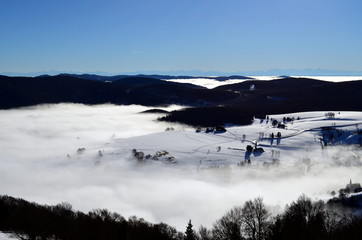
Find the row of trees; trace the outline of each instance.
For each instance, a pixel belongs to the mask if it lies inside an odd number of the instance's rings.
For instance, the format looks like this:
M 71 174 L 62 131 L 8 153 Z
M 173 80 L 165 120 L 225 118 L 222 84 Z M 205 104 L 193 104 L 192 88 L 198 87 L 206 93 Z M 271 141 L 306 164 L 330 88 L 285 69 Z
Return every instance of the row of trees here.
M 297 200 L 286 206 L 285 211 L 279 215 L 273 216 L 264 204 L 262 199 L 258 198 L 248 201 L 242 206 L 237 206 L 233 208 L 213 224 L 213 228 L 209 230 L 204 227 L 200 227 L 198 234 L 198 239 L 205 240 L 281 240 L 313 240 L 362 239 L 362 216 L 354 212 L 354 214 L 339 205 L 338 207 L 319 201 L 314 202 L 309 198 L 303 195 Z
M 147 223 L 143 218 L 132 217 L 127 220 L 117 213 L 112 213 L 104 209 L 93 210 L 86 214 L 78 211 L 73 211 L 70 204 L 64 203 L 53 206 L 46 206 L 7 196 L 0 196 L 0 231 L 10 233 L 18 239 L 32 239 L 93 240 L 132 239 L 139 240 L 145 239 L 202 240 L 306 240 L 314 240 L 361 239 L 362 233 L 362 215 L 354 215 L 345 213 L 344 209 L 338 209 L 321 201 L 314 201 L 303 195 L 298 200 L 286 206 L 285 211 L 279 215 L 273 216 L 263 202 L 262 197 L 247 201 L 241 206 L 235 206 L 213 224 L 211 229 L 202 226 L 195 232 L 190 219 L 184 233 L 179 232 L 174 228 L 164 223 L 156 224 Z
M 33 240 L 37 239 L 72 240 L 101 240 L 124 239 L 134 240 L 153 239 L 167 240 L 172 239 L 183 239 L 183 234 L 178 232 L 175 228 L 163 223 L 157 224 L 152 224 L 141 218 L 131 217 L 127 220 L 117 213 L 112 213 L 105 209 L 99 209 L 93 210 L 88 213 L 83 213 L 78 211 L 74 211 L 69 203 L 62 203 L 55 206 L 47 206 L 29 202 L 22 199 L 5 196 L 0 196 L 0 231 L 8 233 L 18 239 L 28 239 Z

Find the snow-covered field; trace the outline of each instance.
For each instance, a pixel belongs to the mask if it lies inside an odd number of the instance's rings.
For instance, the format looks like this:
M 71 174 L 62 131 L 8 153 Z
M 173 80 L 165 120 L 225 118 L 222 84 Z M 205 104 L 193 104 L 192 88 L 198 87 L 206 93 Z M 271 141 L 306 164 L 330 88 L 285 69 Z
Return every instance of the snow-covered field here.
M 10 238 L 7 234 L 0 232 L 0 240 L 9 240 L 14 238 Z
M 15 238 L 12 238 L 7 234 L 0 232 L 0 240 L 12 240 Z
M 195 226 L 202 224 L 208 227 L 232 207 L 255 197 L 262 196 L 266 204 L 272 208 L 273 212 L 277 212 L 303 193 L 313 198 L 329 199 L 331 190 L 337 190 L 345 186 L 351 178 L 355 183 L 361 181 L 361 151 L 359 145 L 362 135 L 357 134 L 362 123 L 362 112 L 334 112 L 334 118 L 327 118 L 324 112 L 295 113 L 269 116 L 269 120 L 265 119 L 255 119 L 253 125 L 228 127 L 226 133 L 218 134 L 198 132 L 190 127 L 154 121 L 159 115 L 153 114 L 138 114 L 148 108 L 137 106 L 115 106 L 111 105 L 89 106 L 74 104 L 58 104 L 21 109 L 0 111 L 0 145 L 1 149 L 0 180 L 0 194 L 5 194 L 44 204 L 55 204 L 66 201 L 72 204 L 75 209 L 85 211 L 97 208 L 106 208 L 120 213 L 125 217 L 136 215 L 152 222 L 165 222 L 183 231 L 190 218 Z M 250 153 L 250 164 L 245 163 L 247 145 L 255 147 L 255 143 L 265 151 L 260 156 Z M 286 129 L 272 127 L 272 118 L 283 122 L 283 117 L 295 119 L 286 123 Z M 133 156 L 132 149 L 145 154 L 140 161 Z M 281 133 L 280 144 L 276 138 L 277 132 Z M 275 135 L 272 145 L 270 134 Z M 338 130 L 327 130 L 335 126 Z

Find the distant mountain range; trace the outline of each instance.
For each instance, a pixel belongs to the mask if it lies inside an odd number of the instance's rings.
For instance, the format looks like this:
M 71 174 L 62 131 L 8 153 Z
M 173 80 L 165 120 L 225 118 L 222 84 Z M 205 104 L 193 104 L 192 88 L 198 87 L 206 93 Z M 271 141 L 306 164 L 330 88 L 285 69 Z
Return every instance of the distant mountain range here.
M 232 72 L 210 71 L 191 70 L 191 71 L 186 70 L 172 71 L 148 71 L 126 72 L 121 73 L 113 74 L 105 72 L 87 72 L 86 74 L 78 72 L 72 72 L 71 75 L 92 75 L 105 76 L 124 75 L 128 76 L 141 75 L 181 76 L 197 76 L 201 77 L 208 76 L 228 76 L 232 75 L 249 76 L 282 76 L 286 75 L 291 76 L 362 76 L 362 71 L 331 70 L 325 69 L 313 69 L 274 69 L 254 71 L 240 71 Z M 10 76 L 29 76 L 50 75 L 52 76 L 61 74 L 66 71 L 45 71 L 41 72 L 20 73 L 12 72 L 4 72 L 0 73 L 0 74 Z
M 167 75 L 160 75 L 154 74 L 148 75 L 144 74 L 132 75 L 122 75 L 106 76 L 94 74 L 66 74 L 62 73 L 64 74 L 60 74 L 57 76 L 68 76 L 85 79 L 91 80 L 104 81 L 114 81 L 123 79 L 128 78 L 146 78 L 163 80 L 178 79 L 196 79 L 201 77 L 198 76 L 191 76 L 181 75 L 177 76 Z M 209 76 L 203 76 L 202 78 L 209 79 L 213 79 L 219 81 L 225 81 L 231 79 L 238 79 L 243 80 L 252 79 L 254 78 L 236 75 L 232 75 L 230 76 L 217 76 L 213 77 Z M 47 77 L 51 77 L 48 75 L 43 75 L 43 77 L 45 76 Z
M 36 77 L 16 77 L 0 76 L 0 109 L 6 109 L 43 104 L 67 102 L 89 104 L 97 104 L 110 103 L 122 105 L 137 104 L 148 106 L 156 106 L 174 104 L 192 106 L 192 108 L 172 112 L 159 120 L 180 122 L 194 125 L 207 126 L 226 124 L 248 124 L 253 116 L 263 116 L 267 114 L 308 111 L 362 111 L 362 81 L 352 81 L 335 83 L 305 78 L 293 78 L 287 77 L 270 81 L 262 81 L 240 76 L 215 77 L 214 80 L 223 81 L 229 79 L 241 79 L 248 80 L 241 83 L 221 86 L 213 89 L 209 89 L 191 84 L 166 81 L 160 79 L 193 78 L 188 76 L 140 75 L 134 76 L 120 75 L 116 76 L 62 74 L 55 76 L 44 75 Z

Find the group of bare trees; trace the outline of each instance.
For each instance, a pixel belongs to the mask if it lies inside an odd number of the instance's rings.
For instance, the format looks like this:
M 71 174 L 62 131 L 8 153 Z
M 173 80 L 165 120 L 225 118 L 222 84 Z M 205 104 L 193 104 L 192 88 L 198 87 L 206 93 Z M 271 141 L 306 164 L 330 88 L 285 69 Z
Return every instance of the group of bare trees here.
M 231 240 L 247 239 L 256 240 L 261 240 L 266 238 L 269 222 L 270 214 L 266 208 L 261 197 L 256 199 L 247 201 L 243 206 L 236 206 L 229 211 L 222 217 L 214 223 L 213 227 L 212 234 L 213 239 L 218 240 L 230 239 Z
M 361 215 L 345 213 L 345 209 L 335 208 L 326 204 L 322 201 L 313 201 L 304 195 L 302 195 L 294 202 L 286 206 L 285 211 L 278 215 L 272 216 L 268 209 L 264 204 L 262 198 L 258 198 L 245 202 L 244 205 L 235 207 L 230 210 L 213 224 L 213 228 L 209 230 L 201 225 L 196 239 L 205 240 L 292 240 L 314 240 L 361 239 L 362 233 L 362 219 Z
M 203 226 L 200 227 L 198 233 L 193 235 L 195 237 L 186 239 L 203 240 L 242 240 L 246 239 L 255 240 L 261 240 L 268 239 L 268 234 L 271 222 L 271 215 L 264 203 L 261 197 L 246 202 L 241 206 L 235 206 L 213 224 L 213 228 L 210 230 Z

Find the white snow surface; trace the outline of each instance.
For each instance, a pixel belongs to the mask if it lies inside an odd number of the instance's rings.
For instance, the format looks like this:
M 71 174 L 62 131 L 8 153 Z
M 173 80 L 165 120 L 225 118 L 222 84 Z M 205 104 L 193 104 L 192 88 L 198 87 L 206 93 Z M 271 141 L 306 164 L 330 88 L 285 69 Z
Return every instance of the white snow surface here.
M 2 232 L 0 232 L 0 240 L 14 240 L 14 238 L 10 238 L 12 237 L 8 236 L 10 235 Z
M 328 199 L 331 190 L 337 190 L 345 186 L 351 178 L 355 183 L 361 181 L 362 165 L 359 143 L 361 136 L 356 134 L 362 123 L 362 112 L 334 112 L 335 118 L 327 118 L 324 112 L 314 112 L 296 113 L 269 116 L 269 120 L 256 118 L 250 126 L 235 126 L 226 128 L 227 132 L 220 134 L 197 132 L 191 127 L 153 121 L 160 115 L 152 114 L 139 114 L 146 107 L 102 105 L 93 107 L 75 104 L 57 104 L 21 109 L 0 111 L 0 142 L 2 157 L 0 161 L 0 193 L 23 198 L 43 204 L 56 204 L 64 201 L 71 203 L 76 210 L 87 211 L 97 208 L 106 208 L 127 217 L 135 215 L 153 223 L 166 222 L 183 232 L 190 218 L 196 227 L 203 225 L 209 227 L 229 209 L 255 197 L 261 196 L 274 213 L 281 211 L 287 203 L 294 201 L 303 193 L 314 199 Z M 321 127 L 338 127 L 341 135 L 333 140 L 333 144 L 322 148 L 321 141 Z M 251 155 L 251 164 L 240 164 L 244 161 L 246 145 L 254 146 L 255 142 L 264 150 L 261 156 Z M 271 126 L 271 118 L 282 121 L 283 117 L 295 118 L 293 122 L 286 123 L 286 130 Z M 132 155 L 132 149 L 151 155 L 149 159 L 137 160 Z M 279 146 L 275 138 L 272 146 L 269 135 L 278 133 L 282 136 Z M 77 153 L 77 148 L 85 148 L 85 152 Z M 273 164 L 273 159 L 279 159 L 279 164 Z M 172 127 L 174 131 L 164 131 L 168 127 Z M 158 160 L 152 158 L 158 153 Z M 264 133 L 264 139 L 259 138 Z

